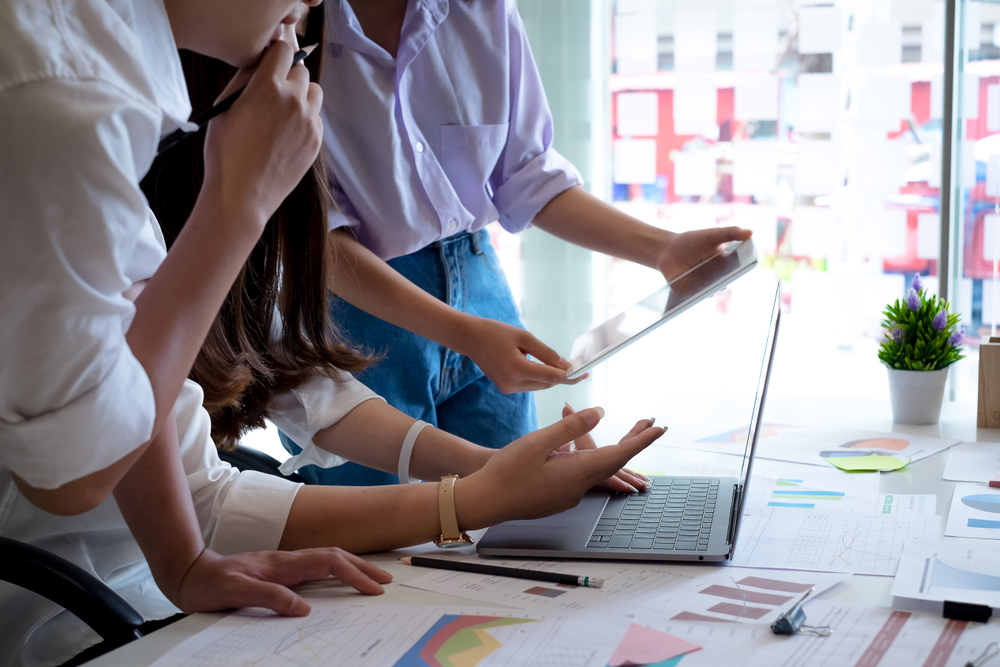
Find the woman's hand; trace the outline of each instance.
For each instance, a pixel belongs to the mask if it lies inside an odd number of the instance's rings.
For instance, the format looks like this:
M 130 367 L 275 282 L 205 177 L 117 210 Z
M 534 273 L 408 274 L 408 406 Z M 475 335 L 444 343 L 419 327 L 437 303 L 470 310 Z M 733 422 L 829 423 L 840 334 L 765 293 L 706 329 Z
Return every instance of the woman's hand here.
M 220 197 L 224 210 L 243 214 L 260 225 L 260 229 L 297 185 L 316 159 L 322 144 L 322 122 L 320 116 L 323 94 L 319 85 L 309 82 L 309 71 L 302 64 L 292 65 L 295 48 L 287 42 L 279 40 L 270 46 L 250 78 L 243 93 L 228 111 L 211 122 L 205 144 L 205 188 L 201 191 Z
M 479 471 L 456 482 L 455 497 L 459 523 L 463 530 L 473 530 L 509 520 L 537 518 L 557 513 L 576 506 L 585 492 L 615 474 L 629 460 L 662 435 L 665 429 L 652 426 L 651 420 L 642 420 L 616 445 L 580 451 L 560 452 L 559 448 L 586 435 L 599 423 L 604 410 L 590 408 L 573 414 L 550 426 L 527 435 L 497 452 Z
M 744 241 L 752 236 L 752 231 L 733 226 L 722 228 L 710 228 L 686 232 L 672 235 L 657 256 L 656 267 L 663 275 L 668 283 L 721 250 L 724 245 L 734 241 Z
M 391 575 L 359 557 L 336 548 L 317 548 L 288 552 L 260 552 L 223 556 L 205 548 L 189 569 L 180 585 L 176 603 L 185 613 L 206 612 L 249 607 L 263 607 L 285 616 L 303 616 L 309 613 L 310 607 L 303 598 L 288 588 L 308 580 L 321 579 L 331 576 L 367 595 L 378 595 L 384 592 L 382 585 L 392 581 Z
M 619 493 L 635 493 L 640 490 L 646 490 L 651 482 L 649 478 L 626 468 L 623 468 L 599 485 L 611 491 Z M 560 447 L 558 452 L 570 452 L 598 448 L 591 435 L 587 433 L 571 442 Z M 564 418 L 574 414 L 575 410 L 567 403 L 564 407 L 562 413 Z M 651 418 L 650 427 L 655 422 Z
M 466 329 L 462 336 L 462 344 L 452 348 L 472 359 L 489 379 L 493 381 L 505 394 L 546 389 L 558 384 L 575 384 L 587 378 L 589 374 L 571 380 L 565 377 L 570 366 L 568 361 L 527 331 L 509 324 L 486 318 L 470 316 L 466 321 Z M 537 362 L 527 359 L 530 354 Z

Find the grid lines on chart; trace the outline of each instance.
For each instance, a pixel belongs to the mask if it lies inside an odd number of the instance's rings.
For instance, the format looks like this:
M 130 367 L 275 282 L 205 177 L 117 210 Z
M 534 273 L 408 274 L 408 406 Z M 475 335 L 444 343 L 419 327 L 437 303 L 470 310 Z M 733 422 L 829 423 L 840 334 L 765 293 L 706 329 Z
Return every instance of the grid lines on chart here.
M 894 573 L 901 552 L 904 540 L 911 536 L 907 524 L 885 519 L 864 518 L 832 520 L 829 515 L 817 514 L 806 518 L 797 535 L 787 562 L 788 567 L 803 567 L 850 571 L 861 571 L 877 573 Z

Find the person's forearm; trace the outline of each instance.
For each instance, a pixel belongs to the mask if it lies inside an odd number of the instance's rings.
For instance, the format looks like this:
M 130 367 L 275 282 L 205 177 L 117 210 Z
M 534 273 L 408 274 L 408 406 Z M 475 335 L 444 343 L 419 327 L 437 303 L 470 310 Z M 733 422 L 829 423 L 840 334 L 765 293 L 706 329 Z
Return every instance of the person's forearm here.
M 534 217 L 533 225 L 563 240 L 585 248 L 638 263 L 654 269 L 662 248 L 675 233 L 644 223 L 626 214 L 589 193 L 582 186 L 574 186 L 556 196 Z
M 156 407 L 155 436 L 172 408 L 189 373 L 210 327 L 230 289 L 257 241 L 266 221 L 236 204 L 222 202 L 206 185 L 191 215 L 167 256 L 136 300 L 136 312 L 126 336 L 131 351 L 145 369 L 153 389 Z
M 168 599 L 179 605 L 179 588 L 188 570 L 202 552 L 205 546 L 191 498 L 190 491 L 179 453 L 174 414 L 171 410 L 161 431 L 123 477 L 114 490 L 114 496 L 124 519 L 149 564 L 156 582 Z
M 423 290 L 396 271 L 383 260 L 359 243 L 350 232 L 336 230 L 329 233 L 329 251 L 328 289 L 352 305 L 378 318 L 429 339 L 453 350 L 464 353 L 465 331 L 472 316 L 455 309 Z
M 317 446 L 362 465 L 389 472 L 396 473 L 403 440 L 415 420 L 381 401 L 371 400 L 361 404 L 333 425 L 318 432 L 313 439 Z M 446 474 L 468 475 L 480 469 L 495 452 L 435 428 L 427 427 L 422 430 L 414 444 L 409 473 L 413 479 L 435 480 Z M 373 423 L 380 426 L 376 429 L 372 428 Z

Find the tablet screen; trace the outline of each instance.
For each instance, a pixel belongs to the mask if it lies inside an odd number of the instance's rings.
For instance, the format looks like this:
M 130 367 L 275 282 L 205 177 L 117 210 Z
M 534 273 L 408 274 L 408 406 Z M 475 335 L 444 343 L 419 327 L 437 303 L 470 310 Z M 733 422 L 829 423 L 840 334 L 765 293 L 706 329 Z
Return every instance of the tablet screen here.
M 576 340 L 571 355 L 569 377 L 576 377 L 588 368 L 652 330 L 660 324 L 673 317 L 722 288 L 753 267 L 758 260 L 752 241 L 746 241 L 733 248 L 716 255 L 634 305 Z

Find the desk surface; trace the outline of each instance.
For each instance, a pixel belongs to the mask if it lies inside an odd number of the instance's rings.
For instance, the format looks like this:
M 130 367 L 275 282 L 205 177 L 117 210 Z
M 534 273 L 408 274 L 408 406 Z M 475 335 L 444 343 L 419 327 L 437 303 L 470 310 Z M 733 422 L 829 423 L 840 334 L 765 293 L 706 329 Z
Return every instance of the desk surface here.
M 1000 442 L 1000 430 L 976 429 L 976 405 L 945 403 L 940 423 L 929 426 L 909 426 L 892 423 L 888 399 L 820 399 L 816 397 L 776 396 L 768 398 L 767 420 L 805 426 L 845 427 L 986 442 Z M 150 664 L 180 642 L 221 619 L 226 614 L 196 614 L 87 664 L 94 667 L 140 667 Z M 937 513 L 942 516 L 942 527 L 948 514 L 955 483 L 942 480 L 947 451 L 911 464 L 903 471 L 880 475 L 880 493 L 937 494 Z M 400 583 L 425 573 L 422 569 L 401 565 L 397 560 L 400 556 L 437 551 L 430 545 L 367 557 L 394 575 L 394 582 L 388 585 L 384 596 L 365 598 L 365 603 L 396 603 L 426 605 L 469 605 L 469 600 L 402 587 Z M 890 593 L 893 579 L 889 577 L 856 575 L 822 597 L 860 604 L 890 606 L 892 601 Z M 685 456 L 684 450 L 671 450 L 670 455 L 680 462 Z M 475 606 L 492 606 L 478 601 Z M 475 549 L 468 548 L 470 556 Z

